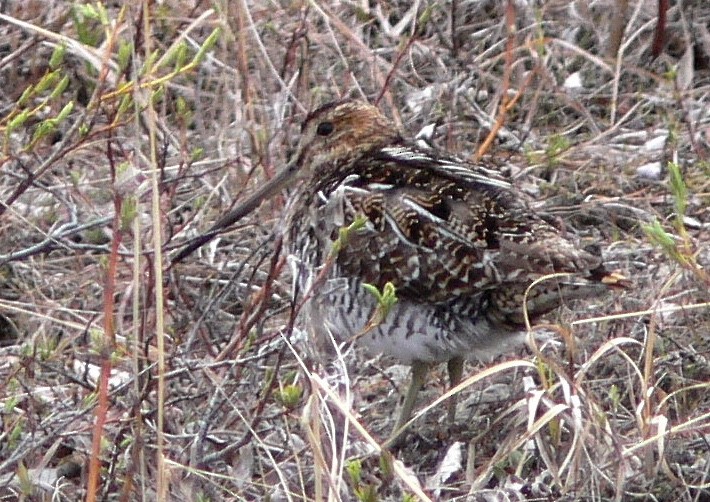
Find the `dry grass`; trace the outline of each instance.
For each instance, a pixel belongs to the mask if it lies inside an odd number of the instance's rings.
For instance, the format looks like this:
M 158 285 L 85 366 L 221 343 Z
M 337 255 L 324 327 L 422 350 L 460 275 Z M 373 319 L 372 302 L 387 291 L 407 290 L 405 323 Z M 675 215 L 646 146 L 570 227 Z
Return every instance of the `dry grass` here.
M 710 500 L 710 283 L 706 269 L 710 263 L 710 5 L 688 1 L 667 11 L 664 52 L 652 58 L 658 2 L 541 2 L 544 7 L 506 6 L 504 2 L 183 2 L 166 0 L 145 16 L 138 1 L 104 10 L 68 2 L 4 2 L 0 27 L 0 354 L 0 497 L 5 500 L 415 500 L 422 498 L 449 500 Z M 336 361 L 321 362 L 294 321 L 287 264 L 278 251 L 280 200 L 274 200 L 180 265 L 170 268 L 170 255 L 282 166 L 295 142 L 303 112 L 344 95 L 371 99 L 412 134 L 436 121 L 436 146 L 497 166 L 537 200 L 539 209 L 566 229 L 601 245 L 609 262 L 634 280 L 632 291 L 569 306 L 546 326 L 534 327 L 535 348 L 491 364 L 468 367 L 454 428 L 444 426 L 445 407 L 437 403 L 420 414 L 403 449 L 382 454 L 379 441 L 390 429 L 407 369 L 351 349 Z M 436 374 L 420 401 L 432 403 L 444 393 L 443 375 Z M 676 179 L 668 161 L 681 167 Z

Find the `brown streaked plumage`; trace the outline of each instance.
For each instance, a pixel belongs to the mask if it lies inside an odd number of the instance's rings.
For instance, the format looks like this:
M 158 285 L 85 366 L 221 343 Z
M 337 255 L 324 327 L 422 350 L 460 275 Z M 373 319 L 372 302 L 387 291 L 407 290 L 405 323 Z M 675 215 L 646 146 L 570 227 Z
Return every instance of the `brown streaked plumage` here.
M 324 105 L 306 118 L 296 155 L 286 168 L 240 207 L 220 220 L 204 238 L 178 255 L 182 257 L 257 206 L 260 201 L 281 189 L 289 181 L 294 188 L 286 210 L 284 230 L 289 250 L 295 256 L 294 275 L 300 294 L 310 289 L 325 264 L 340 230 L 362 215 L 366 218 L 364 227 L 351 232 L 325 275 L 325 283 L 316 284 L 311 299 L 304 305 L 303 318 L 318 340 L 348 341 L 355 338 L 373 352 L 383 352 L 413 367 L 413 379 L 394 432 L 408 420 L 418 391 L 424 381 L 428 365 L 448 361 L 452 383 L 459 379 L 464 358 L 485 358 L 505 351 L 523 341 L 523 296 L 533 281 L 547 274 L 566 273 L 571 276 L 544 281 L 528 293 L 526 307 L 532 321 L 558 307 L 562 301 L 581 297 L 623 282 L 605 270 L 600 257 L 580 249 L 532 211 L 523 197 L 495 172 L 419 146 L 401 136 L 394 125 L 373 106 L 359 101 L 345 101 Z M 381 290 L 388 281 L 395 285 L 398 300 L 378 325 L 366 327 L 377 307 L 376 298 L 362 287 L 369 283 Z

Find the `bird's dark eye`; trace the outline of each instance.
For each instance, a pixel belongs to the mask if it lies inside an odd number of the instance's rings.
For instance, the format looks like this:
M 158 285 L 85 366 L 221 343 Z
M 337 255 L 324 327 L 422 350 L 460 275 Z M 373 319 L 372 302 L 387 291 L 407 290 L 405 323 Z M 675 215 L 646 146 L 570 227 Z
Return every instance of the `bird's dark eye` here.
M 324 122 L 322 122 L 318 124 L 316 131 L 317 135 L 322 136 L 328 136 L 333 132 L 335 128 L 333 123 L 328 121 Z

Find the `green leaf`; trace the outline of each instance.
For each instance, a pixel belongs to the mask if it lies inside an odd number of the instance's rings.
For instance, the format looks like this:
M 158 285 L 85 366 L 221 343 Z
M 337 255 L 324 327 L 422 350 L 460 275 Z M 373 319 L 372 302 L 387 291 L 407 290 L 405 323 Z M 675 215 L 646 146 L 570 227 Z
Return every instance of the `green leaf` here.
M 361 483 L 362 479 L 362 463 L 360 459 L 352 459 L 346 463 L 345 467 L 350 479 L 350 481 L 353 486 L 357 486 Z
M 129 94 L 125 94 L 121 99 L 121 100 L 118 107 L 118 111 L 119 115 L 122 115 L 129 111 L 130 108 L 133 104 L 133 100 L 131 95 Z
M 55 99 L 60 96 L 61 96 L 68 86 L 70 82 L 69 77 L 65 75 L 61 80 L 55 87 L 49 97 L 49 99 Z
M 668 167 L 670 182 L 670 188 L 675 200 L 675 206 L 678 218 L 682 218 L 685 213 L 687 206 L 687 198 L 688 200 L 687 188 L 684 182 L 679 166 L 675 163 L 669 161 Z
M 137 215 L 137 201 L 136 197 L 126 197 L 123 201 L 121 208 L 121 230 L 126 231 L 130 229 L 133 222 Z
M 332 255 L 337 255 L 343 247 L 347 244 L 350 234 L 355 231 L 362 229 L 364 227 L 368 220 L 365 216 L 359 215 L 348 227 L 340 228 L 338 238 L 333 242 L 333 246 L 331 252 Z
M 52 87 L 54 87 L 57 82 L 60 78 L 60 73 L 57 69 L 44 75 L 40 81 L 36 84 L 35 89 L 35 93 L 39 94 Z
M 215 45 L 219 39 L 221 32 L 221 28 L 217 27 L 219 28 L 215 28 L 202 45 L 190 64 L 196 64 L 202 62 L 207 52 L 209 52 Z
M 677 250 L 676 242 L 672 236 L 666 232 L 658 220 L 654 220 L 653 223 L 643 226 L 644 231 L 652 242 L 667 251 L 671 251 L 676 252 Z
M 205 156 L 205 151 L 203 147 L 196 147 L 192 150 L 191 155 L 190 157 L 192 163 L 201 159 Z
M 30 85 L 25 89 L 20 97 L 17 101 L 17 106 L 24 106 L 29 99 L 34 93 L 34 89 L 35 89 L 33 85 Z
M 380 316 L 379 320 L 380 322 L 387 316 L 391 309 L 398 300 L 396 294 L 396 289 L 393 283 L 388 281 L 384 286 L 381 293 L 377 287 L 371 284 L 364 283 L 363 288 L 374 296 L 377 300 Z
M 188 46 L 185 41 L 182 41 L 170 47 L 167 53 L 163 55 L 160 61 L 160 67 L 166 67 L 173 64 L 175 69 L 178 70 L 183 67 L 187 58 Z
M 11 132 L 20 127 L 26 122 L 30 115 L 29 111 L 24 110 L 13 118 L 8 125 L 6 131 L 6 135 L 10 134 Z
M 63 62 L 66 51 L 66 45 L 63 41 L 55 47 L 49 61 L 49 65 L 50 69 L 54 70 L 58 68 Z
M 133 53 L 134 46 L 132 42 L 121 41 L 118 48 L 117 55 L 117 59 L 119 70 L 120 72 L 124 72 L 127 68 L 131 60 Z
M 34 143 L 47 136 L 53 133 L 56 129 L 56 119 L 52 118 L 42 121 L 36 128 L 32 138 L 31 143 Z
M 277 400 L 285 407 L 289 409 L 292 409 L 296 407 L 300 401 L 301 397 L 303 393 L 303 389 L 297 385 L 285 385 L 281 390 L 277 396 Z
M 74 102 L 70 101 L 65 105 L 59 113 L 56 118 L 57 123 L 60 123 L 65 120 L 70 115 L 73 110 L 74 106 Z

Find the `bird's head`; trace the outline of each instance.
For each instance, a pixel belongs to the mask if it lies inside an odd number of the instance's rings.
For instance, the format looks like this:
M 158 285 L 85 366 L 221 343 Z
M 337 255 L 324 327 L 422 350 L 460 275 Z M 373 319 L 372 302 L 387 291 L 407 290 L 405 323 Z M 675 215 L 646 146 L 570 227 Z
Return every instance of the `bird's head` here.
M 390 143 L 400 137 L 399 132 L 393 123 L 374 106 L 361 101 L 347 100 L 327 104 L 310 113 L 304 121 L 296 155 L 286 167 L 285 171 L 292 171 L 299 179 L 310 179 L 329 175 L 334 170 L 341 169 L 371 149 Z

